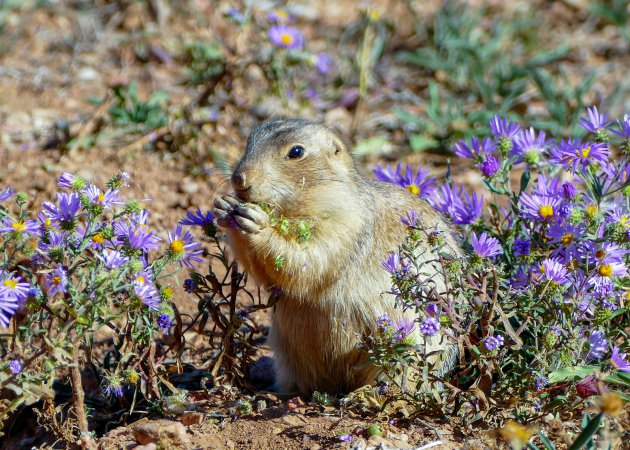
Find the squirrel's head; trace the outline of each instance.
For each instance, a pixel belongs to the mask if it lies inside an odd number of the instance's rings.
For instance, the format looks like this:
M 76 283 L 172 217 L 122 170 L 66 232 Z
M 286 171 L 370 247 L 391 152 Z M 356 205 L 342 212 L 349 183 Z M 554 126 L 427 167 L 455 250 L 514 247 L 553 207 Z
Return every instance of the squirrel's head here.
M 352 158 L 341 139 L 330 129 L 320 124 L 300 119 L 289 119 L 268 122 L 253 130 L 248 139 L 247 146 L 244 154 L 233 173 L 231 180 L 238 198 L 244 201 L 268 205 L 279 210 L 299 209 L 307 199 L 318 197 L 323 201 L 335 188 L 339 189 L 339 183 L 348 184 L 351 178 L 356 177 L 356 171 Z

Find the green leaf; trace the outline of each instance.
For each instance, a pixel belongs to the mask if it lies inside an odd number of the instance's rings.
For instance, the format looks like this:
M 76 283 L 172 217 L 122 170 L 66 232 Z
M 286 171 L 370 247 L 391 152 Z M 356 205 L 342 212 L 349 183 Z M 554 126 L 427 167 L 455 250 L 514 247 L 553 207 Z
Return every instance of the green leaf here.
M 409 139 L 411 148 L 413 152 L 421 152 L 428 149 L 435 148 L 439 146 L 439 142 L 423 135 L 417 134 L 412 134 Z
M 581 366 L 569 367 L 565 368 L 549 373 L 548 377 L 550 385 L 556 383 L 563 381 L 574 381 L 583 378 L 592 374 L 598 367 L 594 365 L 589 365 L 585 366 Z
M 540 439 L 545 446 L 545 450 L 555 450 L 555 446 L 553 444 L 548 438 L 542 431 L 538 431 L 538 435 Z
M 606 378 L 605 381 L 630 386 L 630 373 L 621 371 L 615 371 L 617 372 L 613 373 Z
M 530 171 L 526 171 L 522 174 L 520 182 L 520 192 L 522 193 L 526 189 L 531 177 Z
M 583 430 L 568 450 L 579 450 L 583 448 L 590 441 L 597 431 L 605 413 L 599 413 L 595 418 L 591 419 Z
M 354 148 L 353 153 L 354 155 L 359 157 L 372 155 L 386 153 L 391 146 L 389 139 L 385 136 L 381 135 L 379 136 L 374 136 L 363 140 L 357 143 Z

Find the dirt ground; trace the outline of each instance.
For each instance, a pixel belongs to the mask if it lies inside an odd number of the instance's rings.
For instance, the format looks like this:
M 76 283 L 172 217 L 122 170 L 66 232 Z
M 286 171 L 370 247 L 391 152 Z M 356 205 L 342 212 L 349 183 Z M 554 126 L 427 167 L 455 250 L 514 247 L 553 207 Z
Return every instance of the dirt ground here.
M 290 115 L 308 117 L 336 125 L 351 143 L 386 132 L 393 144 L 385 151 L 359 159 L 360 169 L 368 176 L 376 163 L 399 159 L 444 170 L 445 155 L 434 153 L 408 154 L 401 126 L 392 111 L 403 96 L 395 97 L 387 87 L 397 83 L 408 86 L 410 92 L 417 92 L 423 84 L 417 72 L 386 55 L 378 70 L 385 84 L 375 88 L 361 108 L 335 103 L 319 106 L 280 102 L 264 94 L 269 87 L 248 51 L 248 39 L 226 20 L 227 9 L 238 4 L 226 1 L 133 2 L 100 0 L 96 2 L 76 1 L 22 2 L 0 2 L 0 189 L 9 186 L 30 195 L 32 209 L 54 196 L 58 175 L 67 170 L 102 185 L 111 176 L 123 170 L 132 175 L 128 196 L 150 201 L 152 225 L 164 234 L 189 210 L 210 208 L 215 194 L 229 190 L 225 168 L 237 160 L 252 127 L 269 117 Z M 222 449 L 245 448 L 259 449 L 388 448 L 482 449 L 501 446 L 492 430 L 476 429 L 430 418 L 412 423 L 380 421 L 384 436 L 369 439 L 360 431 L 374 421 L 348 412 L 284 400 L 267 393 L 265 410 L 240 417 L 214 417 L 212 408 L 203 409 L 203 422 L 186 426 L 186 448 Z M 627 46 L 609 38 L 615 31 L 606 28 L 590 35 L 584 32 L 585 23 L 572 24 L 572 16 L 584 12 L 585 2 L 578 0 L 563 2 L 534 2 L 545 8 L 555 31 L 548 36 L 549 42 L 569 41 L 576 50 L 567 61 L 566 70 L 579 77 L 586 65 L 602 66 L 590 96 L 594 103 L 627 76 Z M 413 28 L 402 2 L 337 0 L 317 2 L 290 2 L 290 8 L 314 49 L 343 53 L 349 48 L 336 45 L 346 25 L 360 17 L 361 9 L 370 5 L 386 13 L 396 24 L 391 46 L 402 45 Z M 116 134 L 107 117 L 107 107 L 112 104 L 111 87 L 132 81 L 137 82 L 141 99 L 160 89 L 167 92 L 170 117 L 182 117 L 173 111 L 195 105 L 195 113 L 212 111 L 215 116 L 197 128 L 195 138 L 177 145 L 178 132 L 184 137 L 185 126 L 172 119 L 167 126 L 149 133 L 137 132 Z M 204 107 L 196 104 L 205 89 L 185 82 L 186 74 L 175 50 L 187 39 L 221 41 L 229 51 L 228 60 L 235 68 L 211 90 Z M 98 443 L 104 449 L 131 449 L 138 444 L 130 425 L 109 428 Z M 4 448 L 27 448 L 36 443 L 37 427 L 33 425 L 31 436 L 19 435 Z M 440 1 L 412 2 L 418 13 L 430 17 L 440 5 Z M 84 138 L 103 129 L 103 139 L 83 148 L 67 137 Z M 477 174 L 454 170 L 455 179 L 475 186 L 481 182 Z M 528 2 L 490 2 L 492 8 L 526 8 Z M 257 2 L 254 13 L 262 17 L 273 2 Z M 197 310 L 188 298 L 177 302 L 183 313 Z M 338 435 L 356 432 L 351 443 L 339 442 Z M 204 346 L 202 339 L 191 336 L 192 345 Z M 92 99 L 105 99 L 102 107 L 92 104 Z M 619 107 L 630 111 L 630 98 Z M 473 1 L 470 8 L 485 2 Z M 192 365 L 200 362 L 190 355 Z

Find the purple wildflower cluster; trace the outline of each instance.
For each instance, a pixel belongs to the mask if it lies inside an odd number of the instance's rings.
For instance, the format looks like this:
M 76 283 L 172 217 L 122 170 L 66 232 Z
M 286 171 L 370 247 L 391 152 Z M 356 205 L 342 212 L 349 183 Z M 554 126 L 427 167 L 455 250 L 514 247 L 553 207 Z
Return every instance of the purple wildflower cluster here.
M 139 208 L 135 202 L 125 202 L 119 190 L 127 184 L 128 174 L 122 173 L 112 178 L 107 184 L 107 189 L 103 190 L 73 174 L 63 172 L 57 185 L 68 192 L 58 192 L 55 202 L 43 202 L 43 211 L 36 215 L 37 219 L 29 219 L 25 213 L 13 218 L 7 209 L 2 209 L 1 242 L 32 246 L 29 266 L 32 272 L 28 282 L 23 272 L 10 271 L 14 263 L 10 258 L 0 265 L 0 325 L 8 328 L 11 318 L 20 307 L 29 308 L 28 298 L 40 296 L 51 301 L 57 297 L 63 297 L 70 302 L 80 302 L 85 295 L 95 301 L 109 301 L 110 293 L 102 292 L 100 287 L 105 283 L 87 283 L 81 277 L 86 274 L 88 280 L 95 276 L 108 277 L 117 284 L 129 286 L 126 290 L 116 290 L 117 304 L 126 299 L 130 308 L 145 308 L 149 312 L 156 311 L 156 324 L 166 331 L 172 324 L 171 315 L 163 313 L 168 306 L 160 292 L 157 273 L 169 262 L 189 267 L 201 260 L 201 245 L 184 226 L 200 226 L 206 230 L 214 229 L 214 216 L 210 213 L 190 213 L 174 230 L 167 233 L 167 249 L 156 264 L 151 262 L 150 253 L 159 250 L 161 241 L 156 232 L 149 227 L 149 211 Z M 93 276 L 75 269 L 79 260 L 91 262 L 80 266 L 95 272 Z M 4 189 L 0 194 L 4 202 L 13 195 L 12 189 Z
M 619 346 L 619 331 L 630 297 L 628 270 L 630 256 L 630 115 L 613 121 L 593 107 L 579 122 L 586 136 L 556 140 L 532 128 L 524 128 L 497 115 L 489 122 L 490 136 L 457 142 L 453 152 L 459 157 L 469 159 L 483 177 L 485 191 L 469 191 L 450 180 L 439 182 L 424 168 L 413 170 L 400 164 L 396 167 L 377 167 L 373 174 L 378 180 L 394 184 L 424 199 L 459 228 L 470 250 L 470 257 L 461 269 L 464 276 L 490 272 L 486 269 L 494 265 L 500 291 L 497 300 L 505 314 L 520 325 L 527 324 L 528 338 L 536 337 L 524 347 L 545 344 L 524 378 L 531 388 L 531 370 L 539 374 L 534 386 L 539 390 L 559 379 L 556 372 L 566 367 L 598 364 L 601 370 L 630 372 L 630 363 L 626 361 L 626 344 Z M 416 302 L 420 334 L 430 336 L 437 332 L 441 323 L 438 316 L 422 312 L 423 301 L 412 300 L 422 288 L 411 284 L 419 283 L 404 267 L 414 267 L 414 273 L 424 270 L 407 250 L 392 254 L 381 265 L 392 274 L 393 293 L 409 308 Z M 513 333 L 499 321 L 492 323 L 494 334 L 474 337 L 487 358 L 514 358 Z M 411 211 L 400 221 L 414 233 L 421 225 Z M 496 198 L 505 198 L 484 209 L 484 197 L 489 198 L 488 191 Z M 482 298 L 460 291 L 477 309 Z M 433 249 L 435 244 L 429 229 L 424 235 Z M 409 237 L 418 241 L 418 232 Z

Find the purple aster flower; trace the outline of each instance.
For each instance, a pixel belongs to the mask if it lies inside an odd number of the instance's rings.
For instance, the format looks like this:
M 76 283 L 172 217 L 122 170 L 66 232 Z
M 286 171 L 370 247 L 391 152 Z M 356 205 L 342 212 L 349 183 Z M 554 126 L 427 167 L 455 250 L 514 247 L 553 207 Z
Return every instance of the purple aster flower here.
M 322 52 L 314 56 L 314 63 L 317 70 L 320 74 L 325 75 L 329 73 L 331 65 L 333 64 L 333 59 L 328 53 Z
M 591 241 L 585 242 L 586 248 L 586 253 L 588 253 L 591 259 L 597 261 L 602 264 L 617 263 L 623 263 L 626 254 L 630 253 L 630 250 L 623 249 L 619 245 L 609 242 L 604 242 L 595 244 Z
M 580 119 L 579 125 L 584 129 L 592 133 L 596 133 L 604 129 L 610 125 L 612 121 L 608 121 L 608 114 L 599 114 L 597 107 L 587 108 L 588 118 L 582 117 Z
M 531 252 L 531 240 L 529 239 L 517 237 L 513 244 L 513 248 L 514 256 L 529 256 Z
M 9 364 L 9 366 L 8 366 L 10 370 L 13 375 L 17 375 L 22 372 L 23 368 L 23 364 L 21 360 L 19 359 L 13 359 Z
M 401 341 L 410 336 L 413 331 L 415 327 L 414 321 L 407 318 L 404 318 L 395 322 L 394 327 L 395 331 L 394 336 L 395 341 Z
M 560 285 L 568 284 L 571 281 L 567 278 L 568 270 L 562 263 L 555 259 L 551 258 L 545 258 L 538 268 L 538 272 L 536 277 L 533 279 L 539 283 L 546 282 L 551 282 Z
M 67 172 L 63 172 L 59 178 L 57 185 L 62 188 L 67 188 L 76 191 L 81 191 L 85 186 L 85 182 L 82 178 L 75 175 Z
M 129 258 L 125 256 L 119 252 L 115 250 L 105 249 L 102 255 L 97 255 L 97 258 L 104 264 L 107 269 L 111 270 L 115 269 L 128 262 Z
M 547 232 L 548 244 L 559 245 L 559 248 L 553 251 L 552 255 L 555 256 L 561 253 L 566 256 L 578 256 L 579 250 L 578 246 L 583 234 L 583 226 L 581 225 L 575 226 L 568 223 L 561 224 L 554 224 L 550 226 Z
M 203 260 L 199 257 L 204 251 L 200 250 L 201 244 L 193 240 L 191 233 L 187 231 L 183 234 L 182 225 L 177 225 L 176 229 L 174 233 L 168 232 L 169 249 L 169 253 L 175 261 L 178 261 L 181 266 L 185 265 L 192 268 L 192 262 L 200 262 Z
M 344 434 L 338 436 L 338 440 L 341 442 L 351 442 L 353 438 L 351 434 Z
M 3 189 L 5 190 L 0 191 L 0 202 L 2 202 L 8 199 L 13 195 L 14 191 L 14 190 L 10 188 Z
M 483 196 L 477 196 L 477 192 L 471 195 L 463 192 L 463 187 L 457 188 L 449 183 L 446 183 L 440 186 L 436 194 L 427 198 L 428 202 L 437 210 L 449 216 L 455 224 L 464 225 L 473 223 L 481 216 L 483 205 Z
M 556 197 L 545 196 L 523 192 L 519 200 L 519 205 L 522 216 L 529 218 L 548 221 L 556 217 L 561 200 Z
M 81 206 L 81 203 L 79 195 L 75 193 L 57 193 L 57 200 L 59 207 L 50 202 L 44 202 L 43 207 L 49 218 L 54 222 L 56 222 L 62 225 L 68 225 L 73 223 Z
M 134 214 L 129 223 L 123 222 L 118 222 L 114 223 L 114 230 L 119 242 L 123 244 L 127 244 L 132 250 L 140 250 L 147 252 L 153 249 L 157 249 L 160 238 L 156 236 L 154 232 L 148 228 L 146 222 L 148 218 L 148 211 L 145 210 L 140 213 Z
M 489 138 L 485 138 L 482 140 L 472 137 L 470 148 L 463 139 L 455 144 L 455 154 L 460 157 L 465 158 L 471 158 L 473 159 L 482 158 L 492 153 L 496 147 L 493 141 Z
M 549 382 L 549 380 L 547 378 L 543 377 L 537 377 L 535 380 L 535 386 L 537 391 L 541 391 Z
M 504 340 L 503 336 L 499 335 L 494 335 L 496 336 L 491 336 L 487 337 L 484 341 L 484 345 L 487 350 L 492 352 L 500 348 L 504 344 Z
M 525 162 L 529 167 L 534 166 L 540 162 L 540 158 L 551 141 L 547 140 L 545 132 L 541 131 L 537 134 L 533 128 L 529 128 L 529 130 L 523 130 L 514 137 L 514 145 L 509 155 L 516 158 L 516 163 L 521 163 Z
M 478 167 L 483 175 L 488 178 L 494 176 L 500 167 L 500 161 L 491 155 L 488 155 L 482 163 L 480 163 Z
M 158 325 L 167 335 L 170 328 L 174 323 L 173 319 L 170 315 L 166 314 L 162 314 L 158 317 L 157 322 Z
M 555 177 L 549 178 L 541 174 L 538 178 L 535 186 L 532 191 L 532 194 L 540 196 L 558 197 L 562 195 L 561 188 L 561 180 Z
M 31 289 L 31 285 L 23 280 L 22 278 L 14 274 L 0 271 L 0 295 L 9 295 L 15 297 L 19 301 L 25 299 L 28 295 L 29 290 Z
M 603 143 L 582 142 L 581 140 L 568 139 L 570 140 L 564 140 L 551 151 L 550 158 L 550 162 L 561 164 L 565 169 L 569 170 L 573 173 L 579 168 L 586 170 L 588 166 L 594 163 L 605 164 L 608 162 L 609 153 L 608 146 Z
M 198 207 L 195 213 L 187 212 L 186 217 L 178 222 L 182 225 L 198 226 L 203 228 L 209 225 L 214 225 L 215 216 L 208 210 L 204 215 Z
M 143 286 L 153 281 L 153 275 L 149 268 L 146 268 L 139 272 L 135 273 L 132 277 L 132 283 L 137 286 Z
M 266 17 L 269 22 L 276 23 L 287 23 L 292 21 L 292 17 L 286 12 L 281 10 L 275 9 L 268 13 Z
M 401 177 L 402 167 L 402 163 L 399 163 L 395 171 L 389 164 L 385 167 L 381 167 L 379 164 L 374 170 L 373 173 L 376 180 L 390 183 L 399 185 L 403 185 L 401 183 L 402 175 Z
M 410 166 L 407 166 L 404 174 L 401 178 L 399 185 L 405 188 L 413 195 L 425 198 L 430 195 L 435 191 L 435 186 L 436 182 L 435 178 L 431 177 L 429 170 L 422 168 L 418 169 L 417 173 L 414 173 Z
M 603 262 L 598 265 L 594 274 L 590 282 L 591 284 L 603 281 L 602 279 L 607 279 L 614 276 L 626 276 L 628 273 L 627 269 L 624 263 L 620 262 L 616 262 L 612 261 L 612 262 L 603 263 Z
M 53 297 L 55 295 L 59 292 L 63 293 L 67 292 L 67 273 L 62 267 L 58 266 L 53 272 L 46 275 L 45 279 L 45 283 L 48 289 L 49 289 L 48 294 L 49 297 Z
M 428 317 L 421 323 L 420 330 L 423 335 L 427 336 L 431 336 L 435 335 L 440 328 L 440 323 L 436 318 L 432 317 Z
M 475 232 L 471 234 L 471 242 L 473 249 L 474 253 L 478 256 L 482 258 L 488 258 L 493 257 L 499 255 L 503 253 L 502 248 L 499 242 L 496 238 L 488 236 L 485 232 L 478 237 Z
M 114 375 L 110 375 L 104 377 L 106 385 L 104 389 L 105 395 L 113 397 L 118 397 L 120 398 L 124 396 L 123 379 L 120 377 Z
M 616 346 L 613 346 L 612 353 L 610 361 L 613 367 L 618 370 L 625 372 L 630 372 L 630 363 L 625 361 L 626 353 L 620 353 L 620 349 Z
M 155 310 L 159 309 L 160 298 L 158 292 L 152 285 L 148 284 L 140 285 L 134 284 L 134 291 L 137 297 L 150 309 Z
M 304 43 L 304 39 L 301 33 L 297 28 L 291 27 L 290 27 L 283 24 L 274 26 L 269 29 L 269 39 L 277 46 L 282 47 L 290 50 L 302 48 Z
M 391 252 L 386 260 L 381 261 L 381 266 L 390 273 L 393 274 L 397 273 L 401 269 L 401 265 L 400 254 L 397 252 Z
M 506 118 L 503 118 L 498 115 L 496 115 L 488 121 L 492 134 L 498 139 L 513 139 L 517 135 L 520 130 L 520 126 L 516 123 L 508 122 Z
M 123 203 L 123 197 L 117 194 L 120 192 L 116 189 L 109 189 L 104 192 L 97 187 L 93 184 L 91 184 L 83 191 L 92 205 L 97 205 L 101 206 L 106 209 L 110 208 L 113 205 L 118 205 Z
M 379 316 L 376 322 L 377 326 L 382 330 L 386 330 L 392 325 L 392 321 L 387 313 L 383 313 L 380 317 Z
M 406 217 L 401 217 L 401 222 L 406 226 L 410 228 L 415 228 L 418 224 L 421 218 L 421 213 L 419 213 L 415 210 L 413 210 L 406 212 Z
M 240 24 L 244 23 L 245 19 L 244 15 L 234 7 L 232 7 L 227 11 L 227 15 L 228 15 L 236 22 Z
M 586 360 L 595 359 L 600 359 L 604 354 L 607 350 L 608 346 L 608 342 L 605 338 L 605 333 L 600 330 L 594 330 L 588 338 L 589 350 L 585 357 Z
M 197 288 L 198 283 L 195 280 L 191 279 L 185 279 L 183 285 L 184 290 L 186 293 L 190 293 L 194 292 Z
M 578 190 L 574 184 L 570 182 L 566 182 L 562 184 L 561 188 L 562 196 L 566 199 L 571 199 L 575 198 L 578 193 Z
M 7 328 L 9 325 L 11 318 L 15 313 L 19 307 L 19 303 L 18 300 L 13 293 L 8 291 L 0 290 L 0 326 Z
M 619 131 L 615 130 L 611 130 L 612 132 L 613 133 L 621 137 L 626 139 L 630 139 L 630 115 L 626 114 L 625 114 L 623 118 L 623 120 L 618 120 L 616 121 L 619 128 Z
M 38 248 L 49 257 L 56 259 L 60 257 L 63 253 L 65 248 L 69 245 L 68 241 L 68 234 L 63 232 L 59 232 L 53 229 L 52 229 L 39 241 Z
M 426 307 L 426 308 L 425 312 L 428 317 L 439 317 L 440 313 L 439 308 L 436 304 L 431 304 Z
M 18 221 L 11 218 L 5 218 L 0 229 L 0 233 L 17 233 L 18 235 L 25 234 L 38 234 L 40 229 L 39 225 L 37 221 L 32 219 Z

